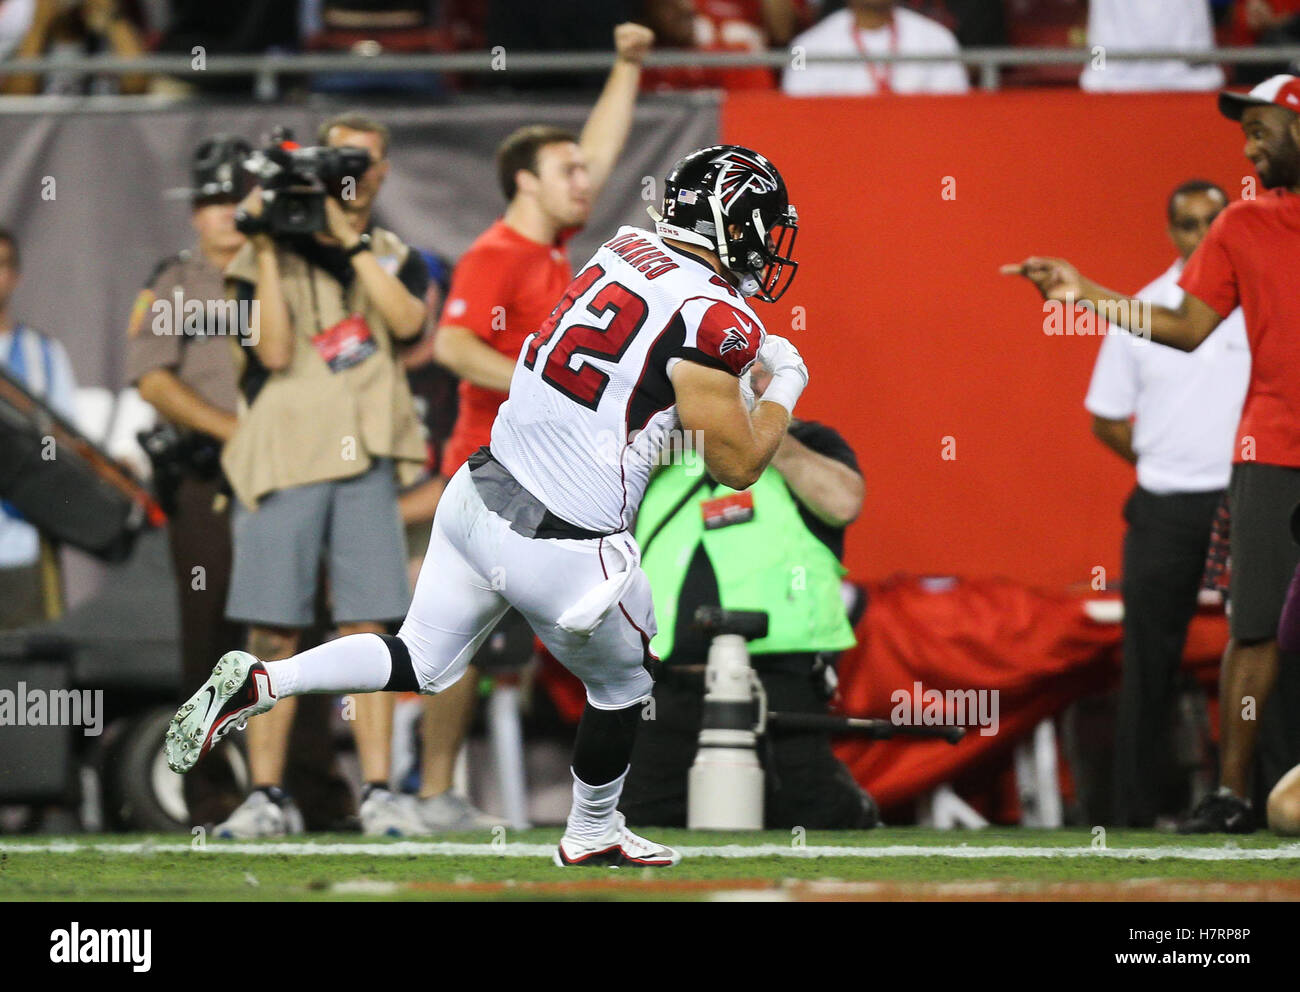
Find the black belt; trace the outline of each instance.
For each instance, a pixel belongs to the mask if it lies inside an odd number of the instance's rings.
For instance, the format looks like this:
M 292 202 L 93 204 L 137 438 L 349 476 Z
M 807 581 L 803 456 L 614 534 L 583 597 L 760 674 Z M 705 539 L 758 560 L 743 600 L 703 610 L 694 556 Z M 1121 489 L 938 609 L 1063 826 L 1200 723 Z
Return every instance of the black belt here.
M 487 446 L 482 446 L 467 461 L 475 487 L 487 508 L 509 522 L 512 529 L 526 537 L 546 539 L 594 539 L 611 536 L 614 532 L 601 532 L 584 529 L 555 515 L 519 483 L 508 470 L 492 454 Z

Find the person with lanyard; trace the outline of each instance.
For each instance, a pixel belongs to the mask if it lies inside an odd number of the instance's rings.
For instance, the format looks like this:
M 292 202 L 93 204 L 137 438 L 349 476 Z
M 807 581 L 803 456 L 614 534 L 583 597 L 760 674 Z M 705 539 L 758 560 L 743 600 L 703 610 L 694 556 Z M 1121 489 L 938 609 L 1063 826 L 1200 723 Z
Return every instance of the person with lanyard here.
M 20 249 L 16 234 L 0 227 L 0 358 L 6 372 L 63 418 L 74 422 L 76 384 L 67 352 L 59 342 L 15 319 L 11 309 L 12 297 L 20 281 Z M 0 629 L 11 629 L 41 622 L 48 618 L 42 591 L 40 535 L 33 526 L 24 521 L 20 513 L 6 502 L 0 501 Z
M 870 60 L 883 55 L 957 54 L 960 50 L 956 37 L 947 28 L 933 20 L 897 4 L 896 0 L 849 0 L 845 8 L 831 14 L 793 40 L 791 48 L 799 56 L 783 72 L 782 89 L 793 96 L 967 93 L 970 79 L 959 61 L 882 63 Z M 816 63 L 815 58 L 822 55 L 860 55 L 862 62 Z
M 300 648 L 303 632 L 315 622 L 320 563 L 327 560 L 330 615 L 340 633 L 382 633 L 403 614 L 410 600 L 405 538 L 398 510 L 398 485 L 414 482 L 426 457 L 422 431 L 397 351 L 423 334 L 428 273 L 423 259 L 394 234 L 371 222 L 375 201 L 390 169 L 388 128 L 360 114 L 341 114 L 322 123 L 316 138 L 324 146 L 365 150 L 369 163 L 353 184 L 324 197 L 325 230 L 306 235 L 265 229 L 266 198 L 256 189 L 242 201 L 243 227 L 254 232 L 225 269 L 226 284 L 242 312 L 252 314 L 245 338 L 234 349 L 243 361 L 239 422 L 223 449 L 221 465 L 237 500 L 232 515 L 234 558 L 226 616 L 248 626 L 247 646 L 270 657 L 287 657 Z M 364 784 L 359 816 L 366 834 L 404 836 L 424 832 L 412 801 L 390 790 L 393 695 L 379 694 L 355 700 L 350 710 Z M 301 829 L 298 814 L 282 786 L 294 705 L 248 723 L 249 760 L 254 792 L 216 832 L 217 837 L 271 836 Z
M 856 642 L 841 593 L 845 529 L 860 513 L 866 490 L 853 450 L 839 433 L 824 424 L 794 419 L 766 472 L 749 488 L 739 493 L 711 479 L 696 453 L 685 452 L 653 474 L 634 530 L 652 590 L 658 629 L 649 647 L 664 663 L 654 691 L 654 716 L 639 728 L 620 808 L 632 821 L 657 826 L 687 826 L 687 777 L 696 753 L 703 711 L 704 674 L 710 642 L 692 623 L 699 606 L 766 611 L 770 622 L 767 637 L 749 643 L 750 658 L 774 711 L 825 714 L 834 683 L 833 666 L 836 655 Z M 766 828 L 867 829 L 878 824 L 877 806 L 832 752 L 827 732 L 790 732 L 765 737 Z M 751 375 L 754 395 L 761 399 L 771 375 L 758 364 Z
M 1123 333 L 1108 334 L 1101 345 L 1085 404 L 1093 419 L 1093 433 L 1104 444 L 1136 469 L 1137 482 L 1123 510 L 1128 527 L 1124 541 L 1122 591 L 1124 606 L 1123 672 L 1116 720 L 1113 825 L 1151 828 L 1159 814 L 1172 813 L 1185 801 L 1170 789 L 1172 719 L 1186 634 L 1195 613 L 1215 516 L 1225 496 L 1231 470 L 1233 444 L 1250 373 L 1250 351 L 1241 309 L 1237 308 L 1204 345 L 1190 354 Z M 1172 308 L 1180 304 L 1184 293 L 1178 284 L 1185 265 L 1229 199 L 1221 188 L 1203 180 L 1188 180 L 1173 190 L 1167 201 L 1167 230 L 1180 255 L 1162 275 L 1139 292 L 1136 298 Z
M 1300 363 L 1294 343 L 1300 328 L 1300 309 L 1291 262 L 1300 246 L 1300 77 L 1278 74 L 1246 93 L 1219 93 L 1219 112 L 1240 124 L 1246 138 L 1244 152 L 1255 168 L 1264 191 L 1223 208 L 1187 263 L 1178 283 L 1185 293 L 1177 308 L 1140 303 L 1088 279 L 1065 259 L 1035 256 L 1002 267 L 1003 274 L 1026 277 L 1046 300 L 1097 307 L 1113 324 L 1158 343 L 1190 352 L 1202 346 L 1239 305 L 1243 311 L 1251 352 L 1251 374 L 1236 438 L 1228 491 L 1231 516 L 1230 639 L 1220 674 L 1221 727 L 1220 786 L 1179 823 L 1180 833 L 1249 833 L 1257 828 L 1251 783 L 1262 709 L 1272 692 L 1279 673 L 1279 624 L 1288 585 L 1300 559 L 1300 548 L 1287 539 L 1290 514 L 1300 498 Z

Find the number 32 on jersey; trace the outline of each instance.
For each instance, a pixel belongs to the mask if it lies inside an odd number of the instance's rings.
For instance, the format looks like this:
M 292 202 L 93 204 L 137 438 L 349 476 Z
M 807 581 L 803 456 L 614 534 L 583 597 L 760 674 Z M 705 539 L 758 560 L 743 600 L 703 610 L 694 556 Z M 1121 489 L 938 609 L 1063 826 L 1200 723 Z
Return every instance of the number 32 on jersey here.
M 594 264 L 585 269 L 574 280 L 547 320 L 528 342 L 523 359 L 525 368 L 534 370 L 540 350 L 559 334 L 540 373 L 546 382 L 576 402 L 595 411 L 610 380 L 608 375 L 588 362 L 581 362 L 575 370 L 572 363 L 575 355 L 587 355 L 618 362 L 646 320 L 649 309 L 644 299 L 620 284 L 611 282 L 603 286 L 586 305 L 585 310 L 595 318 L 609 318 L 603 326 L 584 323 L 580 311 L 570 323 L 565 321 L 575 304 L 606 272 L 600 264 Z

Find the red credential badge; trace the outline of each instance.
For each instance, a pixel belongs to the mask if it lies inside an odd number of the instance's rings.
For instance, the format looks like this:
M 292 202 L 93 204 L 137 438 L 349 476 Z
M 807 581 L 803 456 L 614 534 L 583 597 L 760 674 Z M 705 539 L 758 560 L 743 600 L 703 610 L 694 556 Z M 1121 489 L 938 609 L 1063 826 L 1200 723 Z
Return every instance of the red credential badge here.
M 337 372 L 356 366 L 378 350 L 378 346 L 363 316 L 357 312 L 331 327 L 323 330 L 312 338 L 313 345 L 332 371 Z
M 710 500 L 700 503 L 705 529 L 710 530 L 750 521 L 754 518 L 754 503 L 752 491 L 745 491 Z

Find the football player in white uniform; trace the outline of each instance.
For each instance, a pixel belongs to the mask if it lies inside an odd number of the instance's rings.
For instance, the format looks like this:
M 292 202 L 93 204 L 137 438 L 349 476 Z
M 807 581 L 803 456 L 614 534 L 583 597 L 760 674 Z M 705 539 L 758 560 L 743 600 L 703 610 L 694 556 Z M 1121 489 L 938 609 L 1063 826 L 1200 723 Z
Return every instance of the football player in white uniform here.
M 712 146 L 683 157 L 666 179 L 662 212 L 651 209 L 656 233 L 626 226 L 604 244 L 576 277 L 543 326 L 525 341 L 490 441 L 449 481 L 409 612 L 397 636 L 366 634 L 343 637 L 286 660 L 263 662 L 241 650 L 223 655 L 206 684 L 179 710 L 168 731 L 165 750 L 172 770 L 184 773 L 224 735 L 284 697 L 307 692 L 441 691 L 459 680 L 474 653 L 510 605 L 525 616 L 546 647 L 585 684 L 588 698 L 573 751 L 573 806 L 554 859 L 557 865 L 673 865 L 681 855 L 630 832 L 617 808 L 641 707 L 652 691 L 654 610 L 631 526 L 654 464 L 669 441 L 684 436 L 715 479 L 740 491 L 753 484 L 774 456 L 809 373 L 790 343 L 766 332 L 745 297 L 774 301 L 787 289 L 797 267 L 790 257 L 798 220 L 778 171 L 765 157 L 739 146 Z M 746 379 L 756 358 L 772 373 L 772 381 L 756 405 Z

